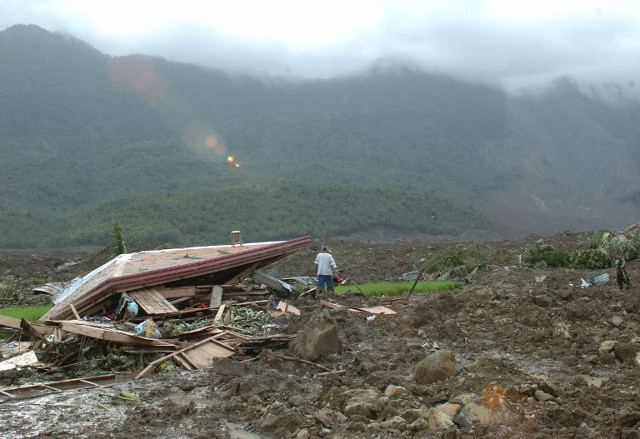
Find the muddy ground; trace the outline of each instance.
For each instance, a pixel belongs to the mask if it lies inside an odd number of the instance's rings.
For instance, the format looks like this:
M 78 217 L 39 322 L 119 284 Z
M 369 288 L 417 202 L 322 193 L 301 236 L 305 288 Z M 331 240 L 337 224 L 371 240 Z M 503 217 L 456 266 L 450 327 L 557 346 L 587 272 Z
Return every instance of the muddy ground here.
M 417 295 L 391 306 L 398 315 L 375 317 L 323 308 L 311 297 L 293 303 L 303 311 L 302 317 L 281 317 L 282 330 L 295 335 L 315 327 L 329 338 L 335 328 L 340 347 L 312 361 L 336 373 L 324 375 L 321 367 L 284 358 L 301 356 L 314 336 L 306 334 L 303 347 L 264 351 L 248 362 L 220 362 L 210 369 L 193 372 L 169 371 L 138 381 L 123 379 L 111 388 L 72 392 L 0 404 L 0 437 L 185 438 L 373 438 L 640 438 L 640 357 L 640 291 L 636 285 L 640 277 L 640 265 L 636 260 L 629 265 L 633 288 L 621 292 L 614 284 L 579 289 L 580 277 L 588 278 L 601 273 L 563 269 L 536 269 L 512 265 L 513 258 L 535 244 L 537 236 L 526 240 L 479 243 L 479 247 L 490 268 L 469 284 L 453 292 Z M 409 243 L 377 244 L 342 241 L 330 243 L 343 274 L 357 281 L 394 279 L 422 257 L 428 258 L 458 246 L 476 250 L 476 243 Z M 55 266 L 78 255 L 0 252 L 4 271 L 21 285 L 53 275 Z M 280 262 L 275 269 L 282 275 L 311 273 L 314 249 L 307 249 Z M 583 234 L 565 234 L 545 239 L 559 248 L 572 249 L 585 241 Z M 380 300 L 353 296 L 335 300 L 350 305 L 376 305 Z M 123 388 L 139 393 L 140 402 L 113 399 Z M 12 255 L 10 269 L 4 263 L 7 255 Z M 72 270 L 55 276 L 73 276 Z

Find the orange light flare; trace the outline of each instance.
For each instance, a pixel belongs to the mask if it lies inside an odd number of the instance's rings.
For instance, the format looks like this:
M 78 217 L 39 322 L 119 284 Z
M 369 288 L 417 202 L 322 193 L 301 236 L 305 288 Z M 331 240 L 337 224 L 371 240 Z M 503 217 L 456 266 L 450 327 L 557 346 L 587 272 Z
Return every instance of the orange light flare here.
M 241 167 L 239 163 L 236 163 L 235 166 L 236 168 L 240 168 Z
M 235 161 L 236 160 L 234 156 L 231 155 L 227 157 L 227 161 L 229 164 L 233 164 Z

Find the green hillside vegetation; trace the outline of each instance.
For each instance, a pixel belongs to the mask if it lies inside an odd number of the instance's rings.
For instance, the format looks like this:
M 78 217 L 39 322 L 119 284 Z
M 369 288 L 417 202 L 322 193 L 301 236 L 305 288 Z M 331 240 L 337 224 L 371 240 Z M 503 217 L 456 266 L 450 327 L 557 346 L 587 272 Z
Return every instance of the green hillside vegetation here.
M 495 228 L 494 221 L 508 222 L 508 218 L 487 217 L 486 195 L 515 189 L 558 198 L 550 207 L 576 212 L 575 203 L 593 203 L 589 188 L 600 188 L 603 180 L 626 175 L 614 169 L 619 160 L 638 155 L 640 111 L 635 103 L 623 110 L 598 104 L 578 92 L 570 82 L 561 82 L 550 95 L 539 99 L 513 98 L 495 89 L 402 68 L 374 68 L 360 75 L 330 80 L 298 82 L 232 77 L 213 70 L 144 56 L 108 57 L 78 40 L 31 26 L 15 26 L 0 33 L 0 202 L 0 247 L 31 247 L 106 244 L 115 221 L 136 241 L 181 244 L 226 240 L 230 229 L 240 229 L 253 239 L 274 239 L 306 233 L 326 235 L 345 234 L 383 228 L 395 233 L 459 234 L 469 230 Z M 518 193 L 514 204 L 530 205 L 532 200 Z M 240 169 L 226 163 L 226 155 L 236 156 Z M 601 200 L 621 199 L 600 191 Z M 602 181 L 592 183 L 595 170 Z M 578 156 L 585 165 L 574 166 Z M 620 180 L 605 186 L 615 188 Z

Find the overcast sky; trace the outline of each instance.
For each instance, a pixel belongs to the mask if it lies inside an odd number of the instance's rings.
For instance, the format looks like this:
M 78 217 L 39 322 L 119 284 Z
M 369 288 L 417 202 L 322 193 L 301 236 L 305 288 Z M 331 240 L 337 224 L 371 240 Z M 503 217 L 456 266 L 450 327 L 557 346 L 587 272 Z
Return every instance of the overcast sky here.
M 292 0 L 175 0 L 0 0 L 0 29 L 19 23 L 33 23 L 50 30 L 68 33 L 86 41 L 106 53 L 115 55 L 142 53 L 239 72 L 316 78 L 347 74 L 361 70 L 380 60 L 402 60 L 420 65 L 427 70 L 500 84 L 510 89 L 540 84 L 562 75 L 568 75 L 582 81 L 614 81 L 630 87 L 640 82 L 640 0 L 448 0 L 332 0 L 314 1 Z

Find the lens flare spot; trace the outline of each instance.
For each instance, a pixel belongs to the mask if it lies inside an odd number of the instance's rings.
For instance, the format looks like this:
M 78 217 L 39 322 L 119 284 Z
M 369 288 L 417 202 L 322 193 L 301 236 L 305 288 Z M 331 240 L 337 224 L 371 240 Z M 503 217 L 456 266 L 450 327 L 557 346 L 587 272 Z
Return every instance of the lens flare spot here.
M 227 161 L 230 165 L 231 164 L 235 162 L 235 157 L 230 155 L 230 156 L 227 157 Z
M 241 167 L 239 163 L 236 163 L 235 166 L 236 168 L 240 168 Z

